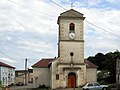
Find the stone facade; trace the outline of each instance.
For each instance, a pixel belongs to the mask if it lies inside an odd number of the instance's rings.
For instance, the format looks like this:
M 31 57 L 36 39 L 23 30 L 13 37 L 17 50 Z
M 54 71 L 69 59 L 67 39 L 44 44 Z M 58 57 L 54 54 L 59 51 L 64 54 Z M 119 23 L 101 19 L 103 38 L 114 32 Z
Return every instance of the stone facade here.
M 82 85 L 87 82 L 96 82 L 97 80 L 97 66 L 90 62 L 91 61 L 85 60 L 84 59 L 86 67 L 82 68 L 79 66 L 82 64 L 71 65 L 67 63 L 60 63 L 60 62 L 59 58 L 55 58 L 51 59 L 50 58 L 48 59 L 42 59 L 32 66 L 33 68 L 33 85 L 34 87 L 38 87 L 40 85 L 50 86 L 50 87 L 55 89 L 56 88 L 68 88 L 68 81 L 69 75 L 70 73 L 74 73 L 76 76 L 76 87 L 78 87 Z M 83 68 L 86 68 L 86 71 L 84 72 L 81 72 L 85 69 Z M 83 79 L 86 78 L 86 82 L 83 81 L 82 79 Z M 59 79 L 57 79 L 56 75 L 57 77 L 59 74 Z M 82 76 L 83 73 L 86 74 Z
M 48 68 L 42 67 L 44 68 L 35 68 L 33 72 L 34 73 L 34 77 L 33 80 L 34 78 L 33 83 L 34 88 L 35 87 L 39 87 L 39 85 L 43 85 L 50 86 L 50 69 Z M 39 73 L 38 74 L 38 72 L 39 72 Z
M 51 60 L 45 59 L 47 60 L 42 60 L 33 65 L 33 74 L 34 78 L 37 77 L 38 81 L 38 84 L 36 84 L 35 79 L 34 81 L 34 86 L 37 85 L 36 86 L 40 84 L 41 83 L 46 84 L 44 85 L 49 86 L 53 89 L 62 88 L 74 88 L 79 87 L 83 85 L 88 81 L 96 81 L 96 67 L 95 65 L 88 62 L 85 63 L 84 56 L 84 29 L 83 31 L 84 25 L 84 21 L 85 17 L 82 16 L 84 15 L 72 9 L 69 10 L 60 14 L 60 15 L 57 22 L 59 26 L 58 45 L 58 57 Z M 89 67 L 91 66 L 94 69 L 90 69 L 86 70 L 86 66 Z M 95 78 L 90 79 L 92 75 L 93 73 L 95 77 Z
M 59 42 L 58 46 L 59 48 L 58 53 L 59 51 L 58 59 L 56 61 L 52 62 L 52 89 L 59 88 L 70 88 L 82 86 L 86 81 L 86 66 L 84 62 L 84 48 L 83 31 L 83 21 L 84 19 L 83 14 L 80 13 L 72 9 L 68 11 L 61 14 L 60 15 L 58 19 L 59 31 Z M 74 33 L 75 35 L 74 39 L 70 39 L 72 38 L 68 35 L 71 33 Z M 73 75 L 74 76 L 69 76 L 69 74 Z M 71 27 L 70 25 L 72 24 L 73 26 Z M 59 77 L 59 79 L 55 78 L 58 77 Z M 72 28 L 72 31 L 71 29 Z M 73 84 L 75 85 L 72 85 Z
M 86 66 L 84 65 L 76 64 L 75 66 L 75 63 L 72 67 L 70 64 L 66 63 L 60 63 L 59 60 L 56 60 L 56 62 L 53 62 L 52 65 L 52 87 L 51 85 L 52 89 L 59 88 L 69 88 L 68 85 L 68 74 L 71 73 L 75 73 L 76 77 L 76 81 L 75 79 L 76 83 L 76 86 L 74 87 L 78 87 L 84 84 L 85 84 L 86 80 L 86 73 L 85 69 L 86 71 Z M 57 75 L 59 75 L 59 79 L 57 81 L 56 76 Z M 71 86 L 70 88 L 72 88 Z

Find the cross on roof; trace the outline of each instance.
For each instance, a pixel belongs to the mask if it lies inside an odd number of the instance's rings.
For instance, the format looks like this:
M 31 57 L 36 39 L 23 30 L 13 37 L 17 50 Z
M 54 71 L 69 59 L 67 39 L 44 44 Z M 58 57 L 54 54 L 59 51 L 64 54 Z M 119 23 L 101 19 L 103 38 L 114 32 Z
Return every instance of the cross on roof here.
M 71 4 L 71 8 L 72 10 L 74 6 L 72 2 Z

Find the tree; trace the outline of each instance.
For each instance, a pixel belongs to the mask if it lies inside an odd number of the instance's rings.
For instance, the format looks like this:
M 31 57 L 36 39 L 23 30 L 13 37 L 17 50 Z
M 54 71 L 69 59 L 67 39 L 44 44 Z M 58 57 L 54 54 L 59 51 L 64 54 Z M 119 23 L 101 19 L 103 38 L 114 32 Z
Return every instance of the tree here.
M 1 80 L 0 82 L 0 90 L 1 90 L 2 86 Z
M 117 58 L 120 58 L 120 53 L 117 49 L 115 52 L 110 52 L 105 54 L 101 53 L 97 53 L 96 55 L 92 57 L 88 57 L 87 59 L 91 61 L 93 63 L 98 66 L 98 70 L 102 71 L 103 72 L 99 73 L 98 78 L 99 76 L 98 81 L 101 80 L 103 81 L 104 79 L 104 82 L 111 83 L 115 83 L 116 81 L 116 62 Z M 104 76 L 104 72 L 105 74 L 104 70 L 105 71 L 109 72 L 109 77 L 103 78 Z

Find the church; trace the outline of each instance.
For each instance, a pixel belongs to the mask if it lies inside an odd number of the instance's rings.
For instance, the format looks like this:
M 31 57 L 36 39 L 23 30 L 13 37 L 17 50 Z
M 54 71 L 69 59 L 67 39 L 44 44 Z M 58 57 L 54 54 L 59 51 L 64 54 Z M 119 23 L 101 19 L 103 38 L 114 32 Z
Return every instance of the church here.
M 58 18 L 57 23 L 59 27 L 58 36 L 58 57 L 56 58 L 44 58 L 39 61 L 32 66 L 33 68 L 33 86 L 36 87 L 37 87 L 42 84 L 43 85 L 48 86 L 52 89 L 63 88 L 75 88 L 83 86 L 86 82 L 90 82 L 97 81 L 97 66 L 89 61 L 88 60 L 84 60 L 84 20 L 85 18 L 83 14 L 73 9 L 71 9 L 67 11 L 60 14 L 60 15 Z

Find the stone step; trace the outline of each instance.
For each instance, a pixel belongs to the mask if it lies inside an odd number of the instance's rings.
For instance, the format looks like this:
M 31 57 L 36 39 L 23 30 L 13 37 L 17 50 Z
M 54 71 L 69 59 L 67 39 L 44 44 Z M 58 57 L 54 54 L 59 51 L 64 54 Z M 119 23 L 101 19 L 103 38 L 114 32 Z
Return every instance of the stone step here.
M 55 89 L 58 90 L 84 90 L 81 88 L 66 88 L 64 89 Z

